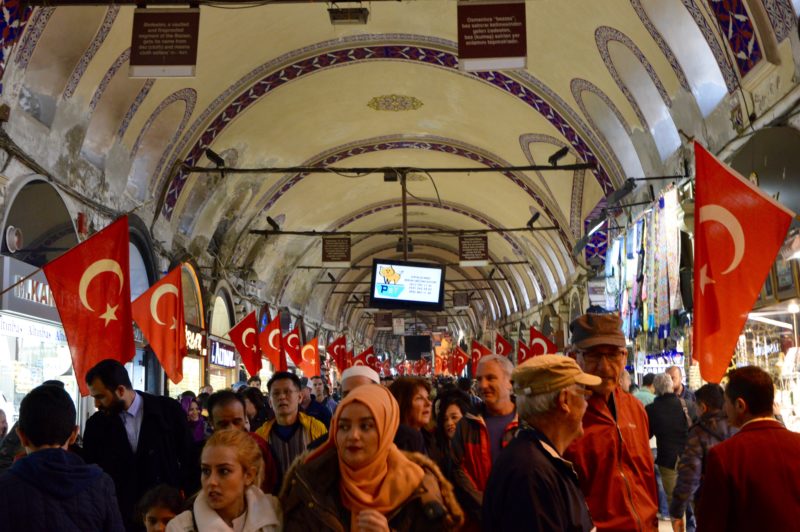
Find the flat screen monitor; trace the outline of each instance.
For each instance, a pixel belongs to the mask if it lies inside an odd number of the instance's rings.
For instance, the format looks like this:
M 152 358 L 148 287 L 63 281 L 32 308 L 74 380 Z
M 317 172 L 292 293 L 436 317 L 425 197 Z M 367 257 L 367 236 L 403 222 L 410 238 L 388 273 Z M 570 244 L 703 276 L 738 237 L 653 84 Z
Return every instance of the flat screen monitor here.
M 404 339 L 404 348 L 406 356 L 408 360 L 420 360 L 422 353 L 430 353 L 432 350 L 432 346 L 431 337 L 427 335 L 408 335 L 403 337 Z
M 381 309 L 400 309 L 440 311 L 444 309 L 444 284 L 445 270 L 444 266 L 426 263 L 374 259 L 371 278 L 370 297 L 370 307 Z

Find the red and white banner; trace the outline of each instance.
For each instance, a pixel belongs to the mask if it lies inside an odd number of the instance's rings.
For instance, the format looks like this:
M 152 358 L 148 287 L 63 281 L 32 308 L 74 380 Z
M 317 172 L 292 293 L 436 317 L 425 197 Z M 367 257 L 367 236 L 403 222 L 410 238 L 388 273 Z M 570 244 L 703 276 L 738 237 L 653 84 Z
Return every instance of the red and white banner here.
M 530 336 L 528 344 L 528 348 L 530 352 L 530 356 L 537 356 L 545 354 L 554 354 L 558 352 L 557 345 L 554 343 L 542 333 L 532 326 L 530 329 Z
M 373 347 L 370 347 L 358 355 L 352 358 L 352 366 L 366 366 L 372 369 L 377 372 L 380 372 L 381 367 L 380 362 L 377 357 L 374 353 Z
M 786 236 L 789 226 L 796 215 L 766 195 L 746 179 L 722 163 L 695 141 L 696 173 L 695 218 L 694 318 L 693 327 L 694 344 L 693 357 L 699 361 L 702 379 L 718 384 L 727 370 L 743 327 Z
M 495 353 L 499 355 L 509 357 L 513 352 L 513 345 L 501 335 L 498 333 L 496 333 L 495 346 Z
M 181 275 L 182 266 L 178 265 L 162 279 L 152 286 L 131 304 L 132 316 L 138 325 L 171 381 L 177 384 L 183 379 L 182 367 L 183 359 L 187 353 L 187 348 Z
M 517 361 L 517 365 L 521 364 L 533 356 L 533 355 L 530 349 L 525 343 L 525 342 L 519 339 L 518 346 Z
M 327 354 L 331 356 L 338 369 L 339 373 L 343 372 L 346 368 L 345 364 L 347 357 L 346 338 L 344 335 L 339 337 L 328 345 L 326 349 Z
M 110 358 L 124 364 L 133 359 L 135 352 L 132 321 L 129 270 L 129 233 L 127 217 L 122 217 L 104 229 L 43 267 L 49 285 L 63 326 L 71 354 L 74 371 L 81 395 L 86 396 L 89 392 L 85 379 L 86 372 L 102 360 Z
M 316 337 L 304 345 L 300 350 L 300 362 L 298 366 L 305 376 L 310 377 L 319 376 L 320 374 L 318 346 L 318 338 Z
M 264 355 L 269 359 L 273 366 L 275 371 L 287 371 L 288 368 L 284 352 L 282 338 L 280 323 L 280 316 L 278 313 L 275 318 L 269 323 L 259 335 L 259 344 Z
M 286 353 L 297 367 L 299 367 L 301 363 L 301 352 L 299 328 L 297 326 L 283 338 L 283 345 Z
M 478 362 L 480 358 L 487 355 L 492 354 L 492 351 L 487 347 L 474 340 L 473 339 L 471 346 L 471 374 L 474 379 L 477 371 Z
M 254 311 L 245 317 L 229 331 L 228 335 L 239 353 L 247 371 L 252 376 L 258 374 L 262 367 L 262 357 L 258 346 L 257 337 L 257 321 L 256 312 Z
M 459 376 L 470 361 L 470 356 L 459 347 L 456 347 L 452 355 L 451 362 L 451 371 L 454 376 Z

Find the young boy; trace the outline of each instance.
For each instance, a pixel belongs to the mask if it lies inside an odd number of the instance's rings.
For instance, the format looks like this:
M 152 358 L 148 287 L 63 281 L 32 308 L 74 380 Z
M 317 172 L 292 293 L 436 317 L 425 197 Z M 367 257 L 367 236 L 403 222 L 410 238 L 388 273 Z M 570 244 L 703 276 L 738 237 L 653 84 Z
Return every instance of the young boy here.
M 124 528 L 116 499 L 113 481 L 97 465 L 86 465 L 81 458 L 66 450 L 77 438 L 76 413 L 72 400 L 64 390 L 54 386 L 39 386 L 31 391 L 21 402 L 17 433 L 28 455 L 14 462 L 9 470 L 0 475 L 0 527 L 10 530 L 79 532 L 88 530 L 122 532 Z

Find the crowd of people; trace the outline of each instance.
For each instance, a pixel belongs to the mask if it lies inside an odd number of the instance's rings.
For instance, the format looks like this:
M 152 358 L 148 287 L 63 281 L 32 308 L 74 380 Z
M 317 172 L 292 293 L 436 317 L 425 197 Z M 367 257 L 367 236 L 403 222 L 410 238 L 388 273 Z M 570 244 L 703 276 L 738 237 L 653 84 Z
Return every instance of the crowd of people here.
M 97 408 L 79 437 L 74 403 L 58 381 L 47 381 L 24 396 L 17 420 L 0 443 L 0 531 L 246 531 L 299 530 L 376 531 L 444 530 L 657 531 L 659 519 L 671 522 L 673 530 L 791 530 L 800 514 L 800 435 L 787 430 L 773 414 L 774 384 L 766 371 L 750 366 L 730 371 L 725 388 L 710 383 L 693 392 L 684 384 L 680 367 L 644 377 L 641 388 L 633 390 L 625 366 L 627 352 L 619 318 L 612 314 L 584 314 L 571 324 L 573 357 L 553 354 L 534 357 L 515 367 L 507 357 L 489 354 L 479 360 L 474 380 L 414 377 L 383 378 L 365 365 L 346 369 L 335 389 L 322 377 L 301 378 L 290 372 L 275 372 L 266 384 L 266 395 L 257 376 L 236 390 L 186 392 L 177 400 L 134 390 L 124 366 L 106 359 L 87 372 L 86 381 Z

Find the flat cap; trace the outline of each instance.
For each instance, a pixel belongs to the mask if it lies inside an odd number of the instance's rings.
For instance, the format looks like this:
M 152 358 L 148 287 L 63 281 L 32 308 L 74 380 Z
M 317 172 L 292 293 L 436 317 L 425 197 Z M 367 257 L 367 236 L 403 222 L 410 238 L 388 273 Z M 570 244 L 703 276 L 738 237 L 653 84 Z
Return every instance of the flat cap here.
M 572 343 L 580 349 L 584 349 L 598 345 L 610 345 L 620 347 L 626 347 L 626 342 L 625 337 L 621 329 L 622 323 L 620 317 L 616 314 L 604 314 L 588 313 L 580 316 L 573 321 L 570 325 L 570 329 L 572 336 Z

